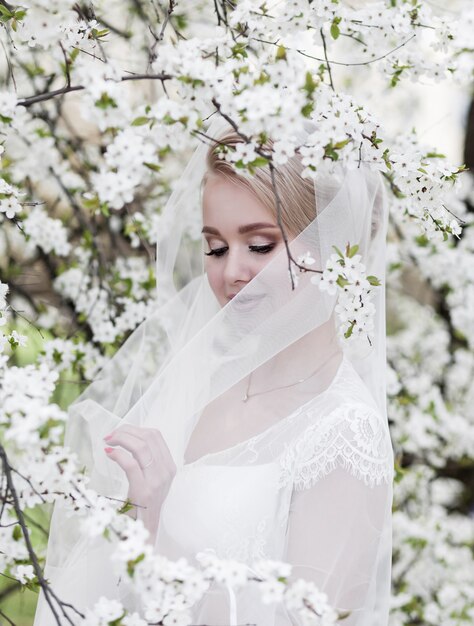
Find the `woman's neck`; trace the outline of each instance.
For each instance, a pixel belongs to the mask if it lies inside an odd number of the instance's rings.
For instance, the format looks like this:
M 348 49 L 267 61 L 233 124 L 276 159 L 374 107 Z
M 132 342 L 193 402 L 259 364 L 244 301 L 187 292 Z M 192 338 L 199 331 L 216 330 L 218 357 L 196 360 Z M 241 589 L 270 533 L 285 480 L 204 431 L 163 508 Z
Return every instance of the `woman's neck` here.
M 337 334 L 333 316 L 328 321 L 317 328 L 304 335 L 293 343 L 257 368 L 252 374 L 252 384 L 257 388 L 263 388 L 272 386 L 285 385 L 304 378 L 329 361 L 333 362 L 333 357 L 338 353 L 342 355 L 342 351 L 337 338 Z

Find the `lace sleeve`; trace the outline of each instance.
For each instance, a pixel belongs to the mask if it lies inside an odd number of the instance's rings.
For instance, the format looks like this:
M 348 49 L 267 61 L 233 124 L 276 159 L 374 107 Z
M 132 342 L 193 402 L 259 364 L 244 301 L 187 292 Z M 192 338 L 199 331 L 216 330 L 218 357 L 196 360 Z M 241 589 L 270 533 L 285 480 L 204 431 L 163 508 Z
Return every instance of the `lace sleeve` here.
M 291 474 L 294 486 L 289 514 L 285 560 L 293 565 L 293 575 L 314 582 L 319 589 L 328 595 L 331 605 L 350 614 L 343 622 L 348 626 L 387 626 L 389 609 L 391 553 L 392 454 L 388 427 L 378 412 L 368 404 L 351 403 L 340 407 L 325 417 L 310 416 L 312 421 L 293 444 L 286 459 L 286 471 Z M 293 614 L 287 621 L 292 624 L 302 624 Z
M 292 476 L 295 490 L 303 490 L 311 487 L 324 476 L 338 467 L 346 470 L 369 486 L 374 486 L 392 479 L 393 467 L 391 443 L 387 423 L 376 409 L 366 403 L 349 403 L 339 407 L 322 420 L 315 415 L 312 422 L 288 449 L 281 462 L 287 477 Z

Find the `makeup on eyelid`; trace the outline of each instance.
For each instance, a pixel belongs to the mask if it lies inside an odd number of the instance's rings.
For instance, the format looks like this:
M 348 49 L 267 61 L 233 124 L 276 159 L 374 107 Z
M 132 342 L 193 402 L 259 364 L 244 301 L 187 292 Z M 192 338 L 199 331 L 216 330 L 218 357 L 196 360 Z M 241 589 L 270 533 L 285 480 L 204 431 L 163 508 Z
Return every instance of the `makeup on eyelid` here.
M 261 253 L 270 252 L 279 242 L 279 240 L 273 236 L 266 236 L 262 234 L 260 235 L 255 235 L 258 239 L 254 239 L 247 244 L 249 249 L 256 248 L 262 248 L 262 250 L 253 250 L 254 252 Z M 215 236 L 220 234 L 217 230 L 210 227 L 203 227 L 203 234 L 211 250 L 211 256 L 213 251 L 220 250 L 228 247 L 223 240 L 216 241 Z M 204 254 L 209 256 L 209 252 Z M 245 229 L 245 226 L 239 229 Z M 253 230 L 257 230 L 255 227 Z M 211 233 L 208 231 L 214 231 Z
M 276 247 L 276 242 L 269 242 L 271 243 L 259 244 L 249 244 L 248 247 L 250 251 L 259 254 L 266 254 L 272 251 Z M 203 253 L 207 256 L 216 256 L 218 257 L 223 256 L 228 249 L 228 246 L 218 246 L 214 247 L 210 246 L 210 251 Z

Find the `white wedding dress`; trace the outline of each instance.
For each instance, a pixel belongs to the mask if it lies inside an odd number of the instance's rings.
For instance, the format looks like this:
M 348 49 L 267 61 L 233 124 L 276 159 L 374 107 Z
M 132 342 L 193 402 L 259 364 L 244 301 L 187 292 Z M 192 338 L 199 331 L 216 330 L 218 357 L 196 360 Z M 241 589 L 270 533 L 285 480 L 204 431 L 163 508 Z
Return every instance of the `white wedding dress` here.
M 193 564 L 195 553 L 210 549 L 220 558 L 250 562 L 260 559 L 282 560 L 293 564 L 294 576 L 309 579 L 327 593 L 333 606 L 353 612 L 344 622 L 347 626 L 384 626 L 387 622 L 389 573 L 391 561 L 391 531 L 387 518 L 391 512 L 392 451 L 386 419 L 380 415 L 367 389 L 345 356 L 335 376 L 327 390 L 258 435 L 220 452 L 207 454 L 193 462 L 186 464 L 178 471 L 163 507 L 155 547 L 158 552 L 172 559 L 185 557 Z M 255 624 L 266 626 L 273 624 L 299 624 L 297 617 L 261 603 L 255 590 L 231 591 L 216 587 L 208 593 L 195 610 L 193 624 Z M 384 581 L 384 589 L 376 586 L 376 579 Z
M 301 578 L 312 581 L 327 594 L 333 607 L 352 611 L 342 623 L 346 626 L 387 626 L 390 590 L 393 453 L 386 418 L 380 414 L 367 388 L 347 358 L 343 358 L 335 376 L 326 390 L 259 434 L 219 452 L 207 454 L 179 468 L 162 509 L 154 550 L 173 560 L 184 557 L 193 565 L 198 552 L 210 550 L 222 559 L 235 559 L 249 564 L 258 559 L 282 560 L 293 565 L 292 579 Z M 86 540 L 90 550 L 81 556 L 81 544 L 69 554 L 68 577 L 49 563 L 45 572 L 59 596 L 84 611 L 103 595 L 120 600 L 129 611 L 141 610 L 127 582 L 112 574 L 113 543 Z M 192 624 L 205 626 L 253 624 L 260 626 L 278 626 L 303 624 L 297 614 L 276 605 L 263 605 L 257 588 L 230 589 L 214 585 L 194 608 Z M 34 626 L 49 626 L 52 617 L 41 597 Z
M 165 207 L 157 247 L 157 280 L 163 299 L 70 408 L 65 442 L 77 456 L 93 488 L 102 496 L 124 500 L 129 487 L 124 471 L 105 456 L 103 437 L 122 425 L 159 429 L 178 469 L 161 509 L 154 549 L 169 559 L 185 558 L 193 565 L 196 553 L 211 549 L 218 557 L 251 563 L 257 559 L 275 559 L 293 564 L 292 579 L 305 578 L 327 593 L 331 606 L 352 612 L 343 626 L 387 626 L 390 590 L 393 455 L 385 408 L 385 290 L 374 290 L 370 300 L 375 310 L 373 338 L 345 355 L 333 379 L 326 366 L 309 383 L 324 392 L 285 391 L 247 405 L 247 410 L 231 416 L 241 435 L 232 446 L 202 420 L 206 410 L 267 361 L 293 356 L 296 371 L 309 371 L 328 357 L 335 327 L 336 296 L 318 288 L 303 274 L 295 291 L 289 285 L 286 253 L 283 249 L 222 308 L 216 300 L 203 267 L 204 245 L 185 235 L 190 224 L 201 224 L 200 187 L 206 164 L 207 145 L 197 149 Z M 380 176 L 363 167 L 322 176 L 315 187 L 316 218 L 289 244 L 295 257 L 308 252 L 322 269 L 334 251 L 356 243 L 367 274 L 385 282 L 385 242 L 388 213 Z M 117 580 L 113 567 L 114 543 L 84 536 L 79 517 L 58 501 L 52 520 L 45 573 L 59 597 L 85 612 L 102 596 L 120 599 L 129 610 L 142 609 L 127 580 Z M 257 588 L 230 589 L 214 586 L 194 608 L 192 624 L 211 626 L 237 625 L 282 626 L 304 623 L 301 617 L 272 605 L 262 605 Z M 187 456 L 186 447 L 201 423 L 204 438 L 224 449 L 197 457 Z M 34 626 L 52 626 L 51 614 L 41 594 Z M 258 306 L 244 306 L 247 299 L 257 298 Z M 287 359 L 279 380 L 293 362 Z M 240 400 L 227 406 L 238 412 Z M 244 421 L 256 430 L 244 432 Z

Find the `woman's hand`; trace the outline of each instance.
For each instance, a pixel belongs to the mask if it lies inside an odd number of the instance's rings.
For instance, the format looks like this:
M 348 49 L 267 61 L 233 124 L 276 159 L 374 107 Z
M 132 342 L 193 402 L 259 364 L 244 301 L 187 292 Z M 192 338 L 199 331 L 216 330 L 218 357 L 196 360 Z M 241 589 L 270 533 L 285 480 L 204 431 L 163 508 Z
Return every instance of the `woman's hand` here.
M 162 505 L 167 495 L 172 482 L 176 473 L 176 467 L 169 450 L 159 430 L 152 428 L 142 428 L 130 425 L 125 425 L 117 428 L 104 439 L 108 446 L 120 446 L 116 448 L 105 447 L 106 455 L 118 464 L 126 473 L 129 483 L 128 498 L 134 506 L 132 517 L 141 519 L 150 533 L 150 543 L 154 544 Z

